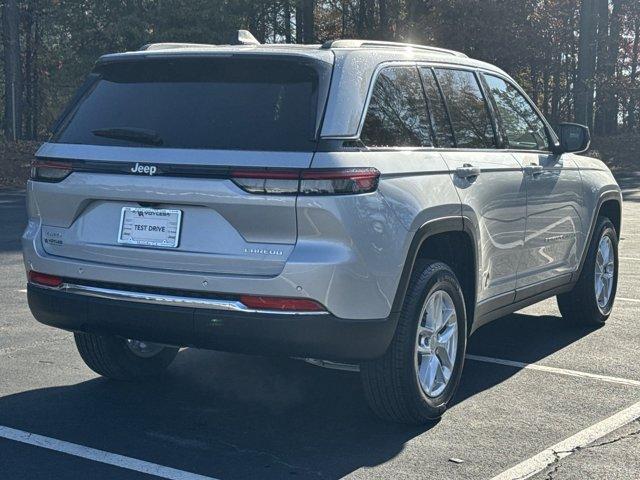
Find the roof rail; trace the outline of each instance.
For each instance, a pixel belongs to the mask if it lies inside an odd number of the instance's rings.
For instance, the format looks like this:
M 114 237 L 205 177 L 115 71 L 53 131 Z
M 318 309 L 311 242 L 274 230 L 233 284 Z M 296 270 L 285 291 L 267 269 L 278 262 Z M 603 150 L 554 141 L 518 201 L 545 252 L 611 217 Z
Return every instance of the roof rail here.
M 467 58 L 468 57 L 464 53 L 452 50 L 436 47 L 405 43 L 384 41 L 348 39 L 344 40 L 337 39 L 325 42 L 322 46 L 321 49 L 344 48 L 382 48 L 386 47 L 393 48 L 400 48 L 420 50 Z

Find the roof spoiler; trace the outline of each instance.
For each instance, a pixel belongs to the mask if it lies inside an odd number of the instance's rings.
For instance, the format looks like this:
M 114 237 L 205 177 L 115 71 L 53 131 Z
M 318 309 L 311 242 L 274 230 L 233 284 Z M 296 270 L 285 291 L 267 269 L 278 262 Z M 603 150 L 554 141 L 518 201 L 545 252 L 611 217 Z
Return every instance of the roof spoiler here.
M 139 48 L 140 51 L 163 50 L 211 47 L 216 46 L 212 44 L 184 43 L 179 43 L 169 42 L 167 43 L 152 43 L 146 44 Z M 227 36 L 228 40 L 227 45 L 260 45 L 260 43 L 248 30 L 237 30 Z

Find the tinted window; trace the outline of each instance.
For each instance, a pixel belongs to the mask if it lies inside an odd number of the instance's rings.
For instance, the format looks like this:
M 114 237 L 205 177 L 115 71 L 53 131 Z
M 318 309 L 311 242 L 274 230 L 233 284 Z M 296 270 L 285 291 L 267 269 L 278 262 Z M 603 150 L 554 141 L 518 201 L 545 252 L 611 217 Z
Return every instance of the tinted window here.
M 395 67 L 384 69 L 378 76 L 370 101 L 361 136 L 361 140 L 368 146 L 385 147 L 409 147 L 432 146 L 430 135 L 430 126 L 422 87 L 417 69 L 412 67 Z
M 108 64 L 98 68 L 99 79 L 87 95 L 79 103 L 56 137 L 56 142 L 100 145 L 145 146 L 138 141 L 95 134 L 96 131 L 141 131 L 155 133 L 161 141 L 160 147 L 261 150 L 314 150 L 319 75 L 315 68 L 295 62 L 255 59 L 250 60 L 220 59 L 178 59 Z
M 516 88 L 500 78 L 488 75 L 484 76 L 496 105 L 507 140 L 511 148 L 522 149 L 547 150 L 549 146 L 546 128 L 543 122 L 529 103 Z
M 491 148 L 495 147 L 494 133 L 486 104 L 476 78 L 473 72 L 467 71 L 444 69 L 436 69 L 436 74 L 447 103 L 458 148 Z
M 436 146 L 441 147 L 450 147 L 454 146 L 453 137 L 449 120 L 444 102 L 439 90 L 433 71 L 429 68 L 421 68 L 423 82 L 428 101 L 429 110 L 431 114 Z

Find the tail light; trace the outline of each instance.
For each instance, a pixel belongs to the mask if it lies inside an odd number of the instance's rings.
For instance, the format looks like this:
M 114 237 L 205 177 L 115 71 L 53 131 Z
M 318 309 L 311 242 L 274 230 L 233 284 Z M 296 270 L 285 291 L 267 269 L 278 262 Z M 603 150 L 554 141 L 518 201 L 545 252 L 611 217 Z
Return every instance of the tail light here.
M 30 179 L 35 181 L 52 182 L 59 182 L 69 176 L 73 171 L 73 166 L 71 162 L 58 161 L 42 160 L 37 159 L 31 163 L 31 172 Z
M 248 307 L 257 310 L 272 310 L 309 312 L 318 311 L 325 311 L 324 307 L 320 304 L 312 300 L 306 299 L 271 297 L 244 295 L 239 298 L 241 302 Z
M 368 193 L 377 190 L 380 173 L 376 168 L 349 168 L 347 169 L 314 169 L 298 171 L 294 170 L 271 170 L 251 169 L 235 170 L 231 172 L 232 181 L 241 188 L 249 193 L 262 194 L 273 194 L 284 195 L 289 194 L 312 195 L 339 195 Z
M 377 189 L 380 172 L 374 168 L 354 168 L 352 169 L 326 170 L 311 170 L 302 172 L 300 187 L 300 193 L 304 195 L 329 195 L 358 194 L 371 192 Z
M 42 273 L 34 271 L 28 271 L 28 279 L 30 283 L 32 283 L 49 287 L 58 287 L 62 285 L 63 281 L 61 277 L 56 276 Z
M 231 173 L 232 181 L 237 185 L 248 193 L 261 194 L 277 194 L 282 195 L 298 193 L 299 181 L 299 172 L 292 170 L 275 170 L 244 169 L 240 170 L 233 170 Z

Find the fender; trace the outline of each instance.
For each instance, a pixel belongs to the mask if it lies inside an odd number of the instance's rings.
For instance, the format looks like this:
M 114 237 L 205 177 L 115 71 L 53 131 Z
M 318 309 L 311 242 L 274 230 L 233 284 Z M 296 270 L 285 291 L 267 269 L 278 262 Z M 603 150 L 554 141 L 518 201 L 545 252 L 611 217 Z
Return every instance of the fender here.
M 592 218 L 587 238 L 585 242 L 578 268 L 572 275 L 571 280 L 573 282 L 577 281 L 581 274 L 594 233 L 598 217 L 600 213 L 603 203 L 609 200 L 616 200 L 620 207 L 621 223 L 622 226 L 622 196 L 620 190 L 608 190 L 601 193 L 598 199 L 597 205 L 594 210 L 594 214 Z M 621 230 L 615 233 L 617 233 L 619 239 L 621 234 Z
M 396 324 L 405 299 L 406 294 L 417 258 L 418 252 L 426 240 L 435 235 L 450 232 L 464 232 L 469 235 L 475 248 L 473 253 L 474 263 L 473 271 L 477 277 L 477 263 L 478 239 L 472 222 L 470 219 L 460 216 L 452 216 L 432 220 L 427 222 L 417 229 L 410 244 L 401 276 L 392 307 L 390 316 Z M 471 326 L 476 298 L 476 291 L 474 290 L 472 299 L 469 299 L 472 303 L 468 316 L 468 320 Z M 477 290 L 477 278 L 473 281 Z

